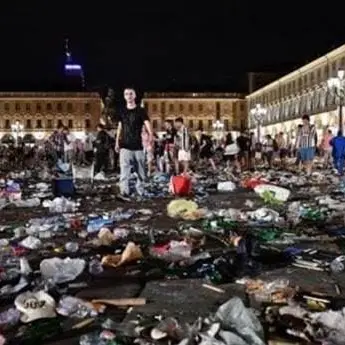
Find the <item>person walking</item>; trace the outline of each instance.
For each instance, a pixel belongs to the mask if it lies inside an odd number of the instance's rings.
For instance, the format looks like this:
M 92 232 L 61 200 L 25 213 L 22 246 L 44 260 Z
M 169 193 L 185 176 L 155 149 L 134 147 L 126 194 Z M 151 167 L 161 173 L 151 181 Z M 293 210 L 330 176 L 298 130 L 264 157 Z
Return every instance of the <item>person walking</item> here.
M 132 88 L 126 88 L 124 91 L 124 96 L 126 103 L 126 105 L 119 114 L 119 119 L 115 146 L 115 150 L 119 152 L 120 174 L 120 197 L 126 200 L 131 196 L 129 184 L 132 168 L 136 173 L 137 177 L 136 190 L 137 194 L 141 197 L 144 193 L 143 183 L 146 177 L 145 170 L 145 155 L 143 150 L 142 135 L 143 125 L 148 133 L 150 142 L 153 143 L 153 133 L 149 119 L 145 109 L 136 104 L 136 91 Z
M 97 174 L 102 170 L 107 173 L 109 162 L 110 138 L 108 134 L 105 130 L 105 128 L 103 124 L 98 124 L 97 129 L 97 134 L 95 142 L 95 162 L 94 173 Z
M 335 137 L 331 139 L 329 144 L 332 148 L 332 154 L 334 165 L 334 167 L 337 171 L 339 176 L 343 176 L 344 172 L 345 158 L 345 138 L 342 133 L 342 131 L 339 131 Z
M 328 129 L 329 130 L 326 130 L 322 138 L 321 145 L 321 149 L 324 160 L 324 166 L 326 170 L 329 167 L 331 159 L 332 151 L 332 147 L 330 144 L 333 138 L 332 131 Z
M 175 144 L 178 150 L 178 161 L 183 167 L 183 172 L 184 174 L 188 173 L 191 159 L 191 140 L 189 132 L 187 128 L 184 124 L 183 118 L 182 117 L 178 117 L 175 121 L 175 127 L 177 131 L 175 139 Z M 177 174 L 179 173 L 179 169 L 178 167 Z

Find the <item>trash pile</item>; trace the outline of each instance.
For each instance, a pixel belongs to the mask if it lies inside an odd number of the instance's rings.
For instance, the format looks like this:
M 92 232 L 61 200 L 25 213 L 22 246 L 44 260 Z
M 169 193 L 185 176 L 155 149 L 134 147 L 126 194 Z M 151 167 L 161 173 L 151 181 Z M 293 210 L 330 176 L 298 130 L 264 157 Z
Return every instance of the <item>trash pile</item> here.
M 0 334 L 2 343 L 26 344 L 42 344 L 74 337 L 82 345 L 169 342 L 183 344 L 225 344 L 262 345 L 275 337 L 316 343 L 344 344 L 344 309 L 345 258 L 343 254 L 345 229 L 344 216 L 345 195 L 342 183 L 329 172 L 319 171 L 309 179 L 287 172 L 268 171 L 245 174 L 240 178 L 224 172 L 215 177 L 196 175 L 172 180 L 165 174 L 156 174 L 147 182 L 144 199 L 125 202 L 117 198 L 117 179 L 103 176 L 90 183 L 72 178 L 69 167 L 60 165 L 52 182 L 27 176 L 6 176 L 0 182 L 1 231 L 0 248 Z M 185 319 L 164 310 L 165 298 L 173 299 L 184 294 L 183 288 L 170 296 L 161 295 L 160 307 L 150 311 L 156 301 L 144 296 L 145 288 L 155 281 L 168 282 L 190 280 L 200 280 L 200 289 L 207 289 L 219 299 L 202 314 Z M 134 285 L 138 288 L 135 292 L 119 292 Z M 202 291 L 195 290 L 194 294 L 203 303 Z M 183 312 L 188 316 L 191 311 L 186 304 Z

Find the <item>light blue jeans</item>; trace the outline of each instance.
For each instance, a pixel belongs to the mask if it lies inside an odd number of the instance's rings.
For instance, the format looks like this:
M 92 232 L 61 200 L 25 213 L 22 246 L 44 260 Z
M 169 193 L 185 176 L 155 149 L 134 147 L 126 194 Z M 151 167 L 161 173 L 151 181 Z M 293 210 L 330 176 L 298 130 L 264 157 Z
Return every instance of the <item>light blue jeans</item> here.
M 146 177 L 145 172 L 145 155 L 143 150 L 134 151 L 126 149 L 121 149 L 119 158 L 120 168 L 120 190 L 121 194 L 125 194 L 129 195 L 130 193 L 129 181 L 130 181 L 132 167 L 134 167 L 134 171 L 137 173 L 137 177 L 136 190 L 139 195 L 143 195 L 144 191 L 143 183 Z

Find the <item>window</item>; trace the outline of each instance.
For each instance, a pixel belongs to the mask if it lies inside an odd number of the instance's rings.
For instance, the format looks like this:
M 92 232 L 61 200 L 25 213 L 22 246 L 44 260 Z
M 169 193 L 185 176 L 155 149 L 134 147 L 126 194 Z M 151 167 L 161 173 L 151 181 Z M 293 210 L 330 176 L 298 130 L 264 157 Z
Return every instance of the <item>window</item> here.
M 245 129 L 246 126 L 244 125 L 246 124 L 245 120 L 241 120 L 241 130 Z
M 329 78 L 329 67 L 327 64 L 324 68 L 324 74 L 327 79 Z
M 62 112 L 62 110 L 63 108 L 61 103 L 58 103 L 57 106 L 57 110 L 58 112 Z
M 90 103 L 86 103 L 84 109 L 84 110 L 86 113 L 90 113 L 91 109 L 91 107 Z
M 85 128 L 90 129 L 91 128 L 91 124 L 90 119 L 85 119 Z
M 335 60 L 332 64 L 332 73 L 335 73 L 336 71 L 336 64 Z
M 342 57 L 340 65 L 340 67 L 344 69 L 345 67 L 345 57 Z
M 58 125 L 56 126 L 60 127 L 64 125 L 62 120 L 60 118 L 58 121 Z
M 153 128 L 154 129 L 156 130 L 158 126 L 158 124 L 157 120 L 153 120 L 152 122 Z
M 202 112 L 203 110 L 203 104 L 199 104 L 198 107 L 199 112 Z
M 321 69 L 320 67 L 317 71 L 317 82 L 320 82 L 321 80 Z
M 8 129 L 10 128 L 10 121 L 11 120 L 7 119 L 5 121 L 5 128 Z
M 50 103 L 48 103 L 46 109 L 47 107 L 47 111 L 50 111 L 48 112 L 52 111 L 52 104 Z
M 4 104 L 4 109 L 6 112 L 10 111 L 10 105 L 7 103 Z
M 30 129 L 32 126 L 31 119 L 27 119 L 26 122 L 26 127 Z
M 243 111 L 245 110 L 245 105 L 246 104 L 242 103 L 240 105 L 240 110 Z
M 179 111 L 182 112 L 184 111 L 184 105 L 181 103 L 179 106 Z
M 226 119 L 224 121 L 224 127 L 225 131 L 228 131 L 229 129 L 229 121 L 230 120 Z
M 232 106 L 232 112 L 235 113 L 236 113 L 236 103 L 233 103 Z
M 30 112 L 31 111 L 31 107 L 30 103 L 26 103 L 25 108 L 27 112 Z
M 49 118 L 47 121 L 47 128 L 50 129 L 53 127 L 52 122 L 51 118 L 50 120 Z
M 173 104 L 169 104 L 169 112 L 174 112 L 174 105 Z
M 209 130 L 212 129 L 212 120 L 208 120 L 208 128 Z
M 201 120 L 199 120 L 198 125 L 198 130 L 203 130 L 203 121 Z
M 67 111 L 68 113 L 72 113 L 73 111 L 73 107 L 72 103 L 67 103 Z
M 166 106 L 165 102 L 162 102 L 161 105 L 161 113 L 164 114 L 166 110 Z
M 36 112 L 41 112 L 41 105 L 42 104 L 38 103 L 36 105 Z
M 152 106 L 152 110 L 153 112 L 157 112 L 157 104 L 153 104 Z
M 42 127 L 42 120 L 40 119 L 39 118 L 36 122 L 36 128 L 41 129 Z
M 310 79 L 312 85 L 315 81 L 315 76 L 313 72 L 310 73 Z
M 189 120 L 189 129 L 193 129 L 193 120 Z
M 193 104 L 189 104 L 189 108 L 188 106 L 189 112 L 193 112 Z
M 68 128 L 72 129 L 73 127 L 73 121 L 74 120 L 70 119 L 68 121 Z
M 21 104 L 17 103 L 16 102 L 15 107 L 16 112 L 19 112 L 20 110 L 20 105 Z
M 308 76 L 306 75 L 304 75 L 304 86 L 307 86 L 308 82 Z

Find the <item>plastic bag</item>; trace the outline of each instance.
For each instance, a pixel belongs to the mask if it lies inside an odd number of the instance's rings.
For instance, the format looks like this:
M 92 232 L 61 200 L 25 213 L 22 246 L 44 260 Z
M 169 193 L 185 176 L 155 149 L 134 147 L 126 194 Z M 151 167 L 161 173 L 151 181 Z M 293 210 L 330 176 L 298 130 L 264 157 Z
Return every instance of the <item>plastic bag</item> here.
M 231 181 L 227 181 L 225 182 L 219 182 L 217 186 L 217 190 L 221 192 L 227 192 L 234 191 L 236 189 L 236 185 L 232 182 Z
M 220 321 L 224 330 L 231 330 L 235 329 L 236 333 L 242 337 L 247 343 L 249 345 L 265 345 L 264 338 L 264 334 L 262 326 L 260 322 L 253 312 L 245 307 L 241 299 L 237 297 L 234 297 L 224 304 L 220 306 L 215 316 L 218 321 Z
M 74 259 L 68 258 L 62 259 L 55 257 L 54 258 L 44 259 L 40 264 L 40 270 L 43 277 L 47 279 L 51 279 L 58 284 L 67 282 L 71 281 L 75 279 L 82 273 L 84 269 L 86 264 L 85 260 L 81 259 Z

